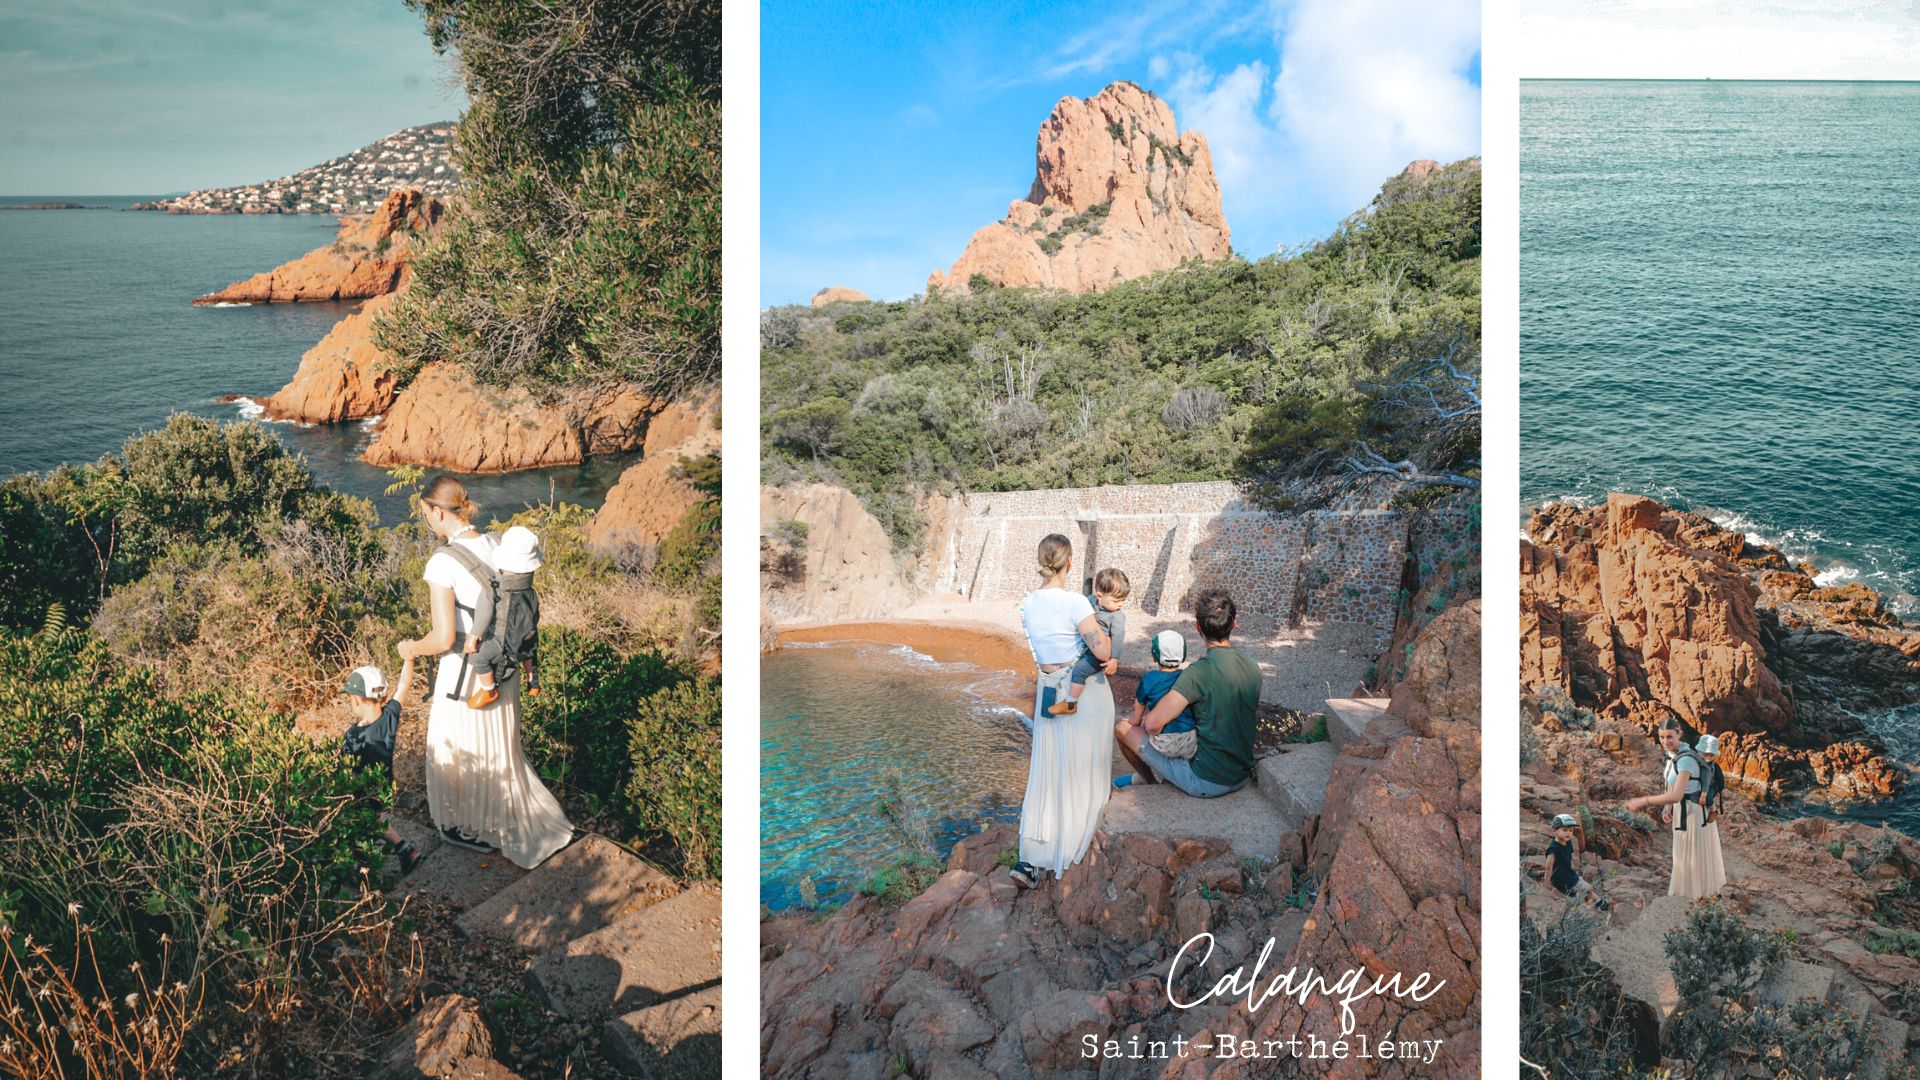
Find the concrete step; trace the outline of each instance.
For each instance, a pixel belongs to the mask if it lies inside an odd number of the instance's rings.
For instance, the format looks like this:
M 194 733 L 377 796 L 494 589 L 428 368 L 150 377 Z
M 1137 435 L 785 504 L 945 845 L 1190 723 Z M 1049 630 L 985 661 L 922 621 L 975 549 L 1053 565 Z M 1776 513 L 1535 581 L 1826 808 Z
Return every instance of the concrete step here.
M 1303 822 L 1322 812 L 1328 782 L 1339 751 L 1329 742 L 1288 745 L 1281 753 L 1260 759 L 1256 767 L 1257 784 L 1262 795 L 1277 808 L 1286 820 Z
M 1113 793 L 1105 809 L 1100 827 L 1110 834 L 1145 833 L 1166 837 L 1216 837 L 1228 840 L 1236 857 L 1257 857 L 1271 861 L 1278 853 L 1283 832 L 1300 827 L 1300 821 L 1289 821 L 1251 785 L 1225 796 L 1205 800 L 1187 795 L 1169 783 L 1145 785 L 1136 782 L 1128 788 Z
M 524 878 L 528 874 L 499 853 L 483 854 L 439 841 L 437 832 L 433 833 L 432 847 L 423 846 L 417 834 L 396 820 L 396 828 L 426 854 L 412 874 L 400 878 L 393 891 L 400 897 L 429 897 L 468 906 L 479 903 Z
M 554 1011 L 575 1021 L 602 1020 L 638 1010 L 687 991 L 718 984 L 721 973 L 720 892 L 713 887 L 697 886 L 545 952 L 534 961 L 526 977 L 532 996 Z
M 722 989 L 717 985 L 621 1015 L 605 1023 L 602 1050 L 611 1060 L 636 1073 L 659 1080 L 687 1080 L 720 1076 L 721 1005 Z
M 1326 700 L 1329 740 L 1336 749 L 1342 749 L 1354 743 L 1365 741 L 1368 727 L 1376 719 L 1384 715 L 1390 699 L 1386 698 L 1331 698 Z
M 542 953 L 629 916 L 678 890 L 671 878 L 605 837 L 590 834 L 549 858 L 534 871 L 475 905 L 456 921 L 465 933 L 509 942 L 528 954 Z
M 1875 1035 L 1878 1049 L 1862 1061 L 1861 1074 L 1862 1080 L 1882 1080 L 1897 1066 L 1905 1062 L 1908 1056 L 1909 1025 L 1901 1020 L 1878 1011 L 1878 1003 L 1866 992 L 1852 985 L 1836 982 L 1830 1001 L 1860 1018 L 1859 1031 Z

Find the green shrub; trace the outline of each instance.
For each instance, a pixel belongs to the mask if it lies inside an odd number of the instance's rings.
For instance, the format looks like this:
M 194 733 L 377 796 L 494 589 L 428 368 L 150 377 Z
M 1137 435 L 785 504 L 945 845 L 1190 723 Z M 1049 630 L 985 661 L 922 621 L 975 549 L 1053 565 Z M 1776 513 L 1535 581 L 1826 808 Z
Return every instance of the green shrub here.
M 1317 713 L 1304 719 L 1300 727 L 1285 740 L 1290 743 L 1311 743 L 1328 741 L 1328 717 L 1324 714 Z
M 587 800 L 592 808 L 604 806 L 625 787 L 630 768 L 627 756 L 630 720 L 636 704 L 660 688 L 687 679 L 686 674 L 658 654 L 623 655 L 606 641 L 557 626 L 541 626 L 538 665 L 542 692 L 522 698 L 521 729 L 526 755 L 545 780 Z
M 642 838 L 666 837 L 678 852 L 684 874 L 717 880 L 721 870 L 721 693 L 719 680 L 695 675 L 660 688 L 638 702 L 629 729 L 628 758 L 631 770 L 620 811 L 630 827 Z
M 938 860 L 924 854 L 906 853 L 898 856 L 883 866 L 858 887 L 858 893 L 879 899 L 886 904 L 900 904 L 917 896 L 929 887 L 940 877 L 944 868 Z

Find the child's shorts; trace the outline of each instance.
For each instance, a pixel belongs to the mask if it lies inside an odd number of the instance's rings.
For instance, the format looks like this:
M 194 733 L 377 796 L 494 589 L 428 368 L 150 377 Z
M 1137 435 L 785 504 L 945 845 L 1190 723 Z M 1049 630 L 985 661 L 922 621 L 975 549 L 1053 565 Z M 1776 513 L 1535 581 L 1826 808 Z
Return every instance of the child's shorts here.
M 1162 754 L 1170 758 L 1191 758 L 1197 750 L 1197 733 L 1192 729 L 1178 732 L 1160 732 L 1150 736 L 1151 745 Z

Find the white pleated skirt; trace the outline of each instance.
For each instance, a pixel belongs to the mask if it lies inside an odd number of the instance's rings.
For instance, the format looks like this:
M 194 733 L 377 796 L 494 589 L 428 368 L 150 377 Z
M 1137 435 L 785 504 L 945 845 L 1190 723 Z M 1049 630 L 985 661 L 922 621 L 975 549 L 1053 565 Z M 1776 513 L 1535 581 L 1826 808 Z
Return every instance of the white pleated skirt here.
M 426 793 L 433 822 L 437 828 L 459 827 L 497 847 L 512 863 L 529 870 L 571 842 L 572 828 L 560 804 L 546 788 L 522 752 L 518 720 L 520 678 L 499 685 L 500 698 L 486 709 L 473 710 L 464 703 L 473 689 L 475 670 L 470 663 L 466 680 L 460 679 L 460 655 L 450 653 L 440 659 L 428 719 L 425 754 Z
M 1669 895 L 1684 896 L 1697 899 L 1715 894 L 1727 883 L 1718 832 L 1717 823 L 1702 823 L 1699 807 L 1688 807 L 1688 828 L 1683 831 L 1676 827 L 1673 832 L 1673 863 Z
M 1087 679 L 1075 713 L 1052 717 L 1046 710 L 1066 690 L 1066 670 L 1041 677 L 1036 688 L 1032 747 L 1020 825 L 1020 859 L 1040 869 L 1061 873 L 1079 861 L 1088 850 L 1111 792 L 1114 715 L 1114 704 L 1107 677 L 1097 674 Z

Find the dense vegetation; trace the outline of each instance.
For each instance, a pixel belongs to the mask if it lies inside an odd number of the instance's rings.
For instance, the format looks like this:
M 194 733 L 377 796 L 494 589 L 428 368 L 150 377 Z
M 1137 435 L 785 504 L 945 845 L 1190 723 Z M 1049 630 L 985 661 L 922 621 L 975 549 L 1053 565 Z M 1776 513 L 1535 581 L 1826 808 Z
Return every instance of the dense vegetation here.
M 414 522 L 381 530 L 368 503 L 317 487 L 301 462 L 257 426 L 178 416 L 97 463 L 10 478 L 0 492 L 0 762 L 0 1009 L 19 1004 L 30 1036 L 38 1015 L 60 1020 L 39 1044 L 10 1027 L 13 1049 L 0 1055 L 0 1075 L 45 1076 L 57 1057 L 71 1073 L 90 1055 L 115 1064 L 94 1075 L 141 1075 L 129 1061 L 164 1062 L 195 1076 L 238 1064 L 267 1075 L 297 1071 L 318 1031 L 337 1053 L 342 1035 L 392 1028 L 418 985 L 418 961 L 379 890 L 381 812 L 392 800 L 384 776 L 343 766 L 333 743 L 297 731 L 291 710 L 326 717 L 345 671 L 368 662 L 395 670 L 394 642 L 424 632 L 428 601 L 420 571 L 437 542 Z M 522 708 L 527 753 L 581 824 L 633 842 L 669 868 L 699 878 L 719 873 L 719 694 L 711 639 L 697 632 L 705 579 L 717 577 L 711 506 L 689 513 L 691 540 L 660 554 L 649 572 L 626 570 L 584 544 L 585 509 L 537 506 L 509 519 L 540 532 L 549 560 L 541 575 L 544 694 Z M 75 1008 L 91 1017 L 70 1036 L 56 1034 Z M 101 1013 L 98 1000 L 133 1003 Z
M 718 376 L 720 278 L 720 4 L 713 0 L 530 6 L 505 0 L 406 0 L 422 16 L 435 48 L 454 57 L 470 103 L 458 126 L 455 156 L 463 181 L 443 229 L 413 257 L 411 285 L 378 324 L 378 342 L 393 354 L 403 380 L 434 359 L 458 362 L 487 384 L 540 386 L 623 378 L 667 395 Z
M 970 295 L 898 302 L 770 309 L 762 324 L 763 448 L 767 483 L 814 478 L 847 485 L 903 543 L 917 531 L 912 493 L 1244 478 L 1273 506 L 1299 497 L 1303 479 L 1351 475 L 1364 447 L 1389 462 L 1411 460 L 1422 474 L 1478 474 L 1478 408 L 1441 420 L 1426 409 L 1426 389 L 1456 407 L 1478 390 L 1480 190 L 1478 161 L 1466 161 L 1424 178 L 1398 177 L 1332 236 L 1307 249 L 1250 262 L 1238 258 L 1184 266 L 1087 295 L 974 285 Z M 1463 378 L 1432 364 L 1444 357 Z

